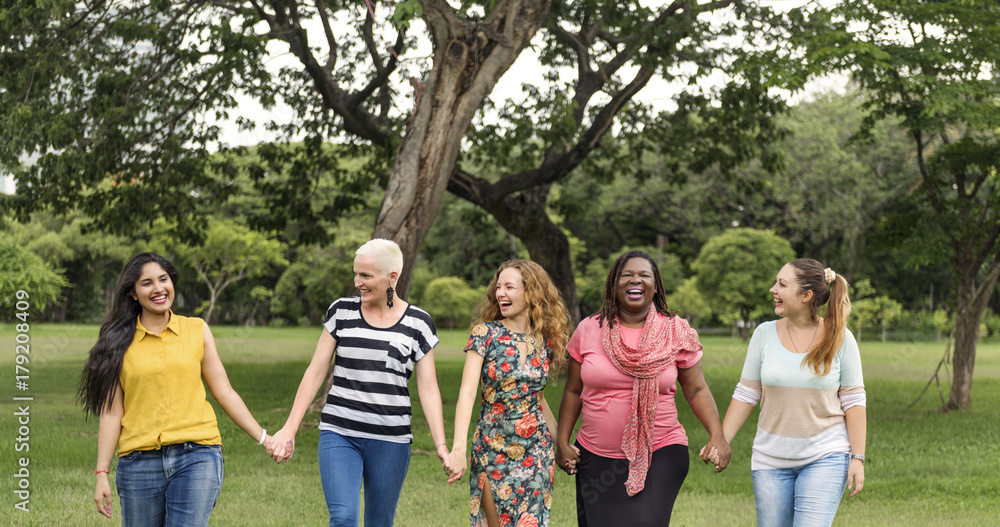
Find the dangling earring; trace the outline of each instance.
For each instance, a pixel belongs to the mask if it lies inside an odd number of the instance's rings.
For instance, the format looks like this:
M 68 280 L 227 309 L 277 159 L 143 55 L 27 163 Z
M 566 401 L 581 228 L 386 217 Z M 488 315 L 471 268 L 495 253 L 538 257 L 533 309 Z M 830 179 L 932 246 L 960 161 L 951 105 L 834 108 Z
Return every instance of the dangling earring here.
M 392 286 L 389 286 L 386 291 L 387 297 L 387 304 L 389 308 L 393 308 L 393 304 L 394 290 Z

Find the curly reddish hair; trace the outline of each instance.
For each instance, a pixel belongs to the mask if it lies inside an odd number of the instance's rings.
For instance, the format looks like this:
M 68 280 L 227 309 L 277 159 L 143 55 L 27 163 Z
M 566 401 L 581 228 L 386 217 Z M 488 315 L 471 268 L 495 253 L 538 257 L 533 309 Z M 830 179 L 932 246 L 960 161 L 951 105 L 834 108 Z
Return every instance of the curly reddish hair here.
M 570 334 L 570 317 L 560 294 L 546 271 L 538 264 L 529 260 L 508 260 L 499 267 L 493 276 L 486 291 L 485 299 L 480 305 L 470 327 L 474 327 L 482 322 L 500 320 L 506 317 L 502 315 L 495 293 L 500 274 L 506 269 L 515 268 L 521 273 L 527 305 L 528 329 L 530 333 L 540 333 L 545 339 L 553 352 L 552 367 L 558 370 L 565 362 L 567 353 L 566 348 Z

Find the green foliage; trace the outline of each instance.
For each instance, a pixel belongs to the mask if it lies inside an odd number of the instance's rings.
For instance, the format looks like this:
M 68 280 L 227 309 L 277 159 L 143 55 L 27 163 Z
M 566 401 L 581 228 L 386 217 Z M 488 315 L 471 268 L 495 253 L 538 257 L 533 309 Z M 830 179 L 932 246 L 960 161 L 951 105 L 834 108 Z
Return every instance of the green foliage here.
M 197 212 L 198 195 L 227 195 L 225 182 L 211 178 L 205 169 L 208 148 L 218 137 L 221 129 L 204 118 L 206 114 L 222 120 L 239 105 L 235 94 L 259 94 L 261 85 L 271 81 L 263 59 L 266 41 L 252 29 L 258 20 L 254 10 L 231 10 L 208 4 L 140 3 L 125 9 L 94 9 L 84 4 L 59 0 L 44 4 L 24 5 L 6 13 L 0 85 L 0 126 L 6 139 L 0 143 L 0 164 L 18 180 L 18 194 L 0 199 L 23 222 L 32 211 L 47 207 L 64 212 L 78 208 L 101 226 L 122 234 L 134 229 L 136 222 L 148 225 L 158 218 L 169 218 L 183 237 L 196 237 L 206 223 Z M 28 154 L 36 156 L 30 163 L 23 162 Z
M 697 328 L 700 324 L 708 321 L 712 315 L 711 307 L 699 290 L 697 283 L 697 277 L 691 277 L 684 280 L 683 284 L 667 298 L 669 308 L 677 311 L 679 315 L 688 320 L 691 325 Z
M 910 231 L 916 240 L 938 240 L 915 252 L 919 262 L 936 258 L 946 246 L 953 268 L 957 317 L 954 380 L 949 406 L 963 409 L 971 404 L 971 385 L 975 361 L 976 331 L 1000 273 L 1000 210 L 994 205 L 1000 198 L 1000 139 L 996 133 L 1000 128 L 1000 83 L 995 82 L 1000 63 L 1000 4 L 991 0 L 971 0 L 947 3 L 918 0 L 866 0 L 841 3 L 828 9 L 815 6 L 796 41 L 805 51 L 804 64 L 813 71 L 849 70 L 864 94 L 867 114 L 859 133 L 863 136 L 884 117 L 896 117 L 913 138 L 922 183 L 913 196 L 936 215 Z
M 886 342 L 886 332 L 889 326 L 900 318 L 904 313 L 902 306 L 894 300 L 884 295 L 859 300 L 853 304 L 857 320 L 856 324 L 858 341 L 862 339 L 862 330 L 865 323 L 880 323 L 882 328 L 882 341 Z
M 499 224 L 484 210 L 453 196 L 446 196 L 443 207 L 432 227 L 420 251 L 424 259 L 431 263 L 437 276 L 457 276 L 471 284 L 485 286 L 501 263 L 507 260 L 520 257 L 518 245 L 515 238 L 507 234 Z
M 473 315 L 476 307 L 483 300 L 486 293 L 485 286 L 472 288 L 461 278 L 449 276 L 432 279 L 427 285 L 422 295 L 420 306 L 432 316 L 439 327 L 450 329 L 467 326 Z
M 715 314 L 735 316 L 744 322 L 744 339 L 751 318 L 765 314 L 771 304 L 768 289 L 778 271 L 786 263 L 796 257 L 788 241 L 769 231 L 746 228 L 736 228 L 709 239 L 693 263 L 692 268 L 696 271 L 698 288 Z
M 12 222 L 9 226 L 9 231 L 14 240 L 42 258 L 55 269 L 61 269 L 67 282 L 60 295 L 63 300 L 45 314 L 46 320 L 95 322 L 101 320 L 105 309 L 105 300 L 126 261 L 138 251 L 137 245 L 130 239 L 124 236 L 106 234 L 95 230 L 92 222 L 81 213 L 77 212 L 60 217 L 47 213 L 37 213 L 29 223 Z
M 274 296 L 271 303 L 271 312 L 276 316 L 298 325 L 303 321 L 313 325 L 320 323 L 330 304 L 338 298 L 352 296 L 355 291 L 353 283 L 353 252 L 360 243 L 348 247 L 338 244 L 327 247 L 310 246 L 299 250 L 297 261 L 288 267 L 278 280 L 274 289 Z
M 183 243 L 172 243 L 169 237 L 156 239 L 153 243 L 164 248 L 163 253 L 174 254 L 189 263 L 196 272 L 198 277 L 209 289 L 209 299 L 201 307 L 204 311 L 203 317 L 210 322 L 218 299 L 222 292 L 231 285 L 244 279 L 259 277 L 277 267 L 284 267 L 289 265 L 283 254 L 285 244 L 230 220 L 212 220 L 201 245 L 191 245 Z
M 40 257 L 21 245 L 15 243 L 8 236 L 0 235 L 0 299 L 3 309 L 2 319 L 10 321 L 14 315 L 16 305 L 20 301 L 27 301 L 31 311 L 22 311 L 36 314 L 48 308 L 48 304 L 59 300 L 61 290 L 67 283 L 61 270 L 55 270 Z

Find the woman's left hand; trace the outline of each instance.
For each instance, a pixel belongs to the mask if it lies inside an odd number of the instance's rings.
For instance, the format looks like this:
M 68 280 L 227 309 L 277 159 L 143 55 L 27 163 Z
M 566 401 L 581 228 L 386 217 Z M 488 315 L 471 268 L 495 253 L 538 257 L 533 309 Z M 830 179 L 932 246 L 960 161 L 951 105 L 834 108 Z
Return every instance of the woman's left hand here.
M 851 459 L 848 470 L 847 481 L 847 488 L 852 490 L 848 496 L 852 497 L 856 495 L 862 490 L 864 482 L 864 465 L 862 461 L 858 459 Z

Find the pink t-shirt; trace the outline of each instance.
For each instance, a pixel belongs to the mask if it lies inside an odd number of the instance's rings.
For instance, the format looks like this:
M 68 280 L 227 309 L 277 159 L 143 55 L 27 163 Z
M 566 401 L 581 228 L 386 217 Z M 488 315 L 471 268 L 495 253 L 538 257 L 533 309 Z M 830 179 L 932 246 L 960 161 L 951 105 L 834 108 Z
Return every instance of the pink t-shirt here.
M 622 449 L 623 433 L 632 409 L 633 377 L 618 371 L 602 347 L 602 328 L 598 325 L 597 314 L 580 321 L 567 346 L 569 355 L 581 364 L 582 390 L 582 423 L 575 439 L 587 450 L 604 457 L 622 459 L 626 457 Z M 694 349 L 680 349 L 674 360 L 659 376 L 659 394 L 653 441 L 653 450 L 672 444 L 688 444 L 685 430 L 678 420 L 675 399 L 678 368 L 687 369 L 697 364 L 703 353 L 695 331 L 684 318 L 674 316 L 669 319 L 670 335 L 678 341 L 689 342 L 685 346 Z M 638 346 L 643 329 L 621 328 L 624 343 L 633 348 Z

